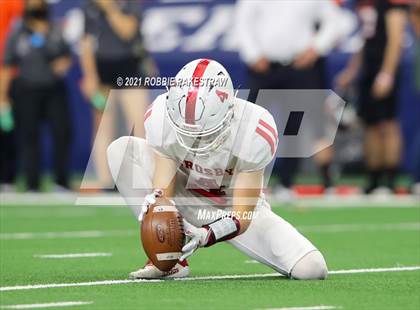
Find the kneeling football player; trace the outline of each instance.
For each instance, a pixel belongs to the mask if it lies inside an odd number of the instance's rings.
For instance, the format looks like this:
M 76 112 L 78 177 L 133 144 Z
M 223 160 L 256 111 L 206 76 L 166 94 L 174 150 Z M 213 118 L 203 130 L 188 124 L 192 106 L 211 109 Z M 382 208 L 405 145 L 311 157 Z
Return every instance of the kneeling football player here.
M 173 200 L 184 220 L 184 228 L 187 240 L 178 263 L 168 272 L 162 272 L 149 261 L 144 267 L 129 274 L 131 278 L 168 278 L 185 277 L 190 274 L 186 258 L 199 248 L 211 246 L 224 240 L 250 257 L 293 279 L 326 279 L 328 271 L 324 258 L 317 248 L 285 220 L 273 213 L 262 192 L 264 169 L 274 158 L 278 141 L 276 126 L 272 116 L 267 110 L 250 102 L 235 97 L 232 81 L 226 69 L 217 61 L 206 59 L 199 59 L 186 64 L 178 73 L 168 92 L 157 97 L 145 115 L 146 140 L 130 136 L 117 139 L 108 148 L 108 160 L 112 176 L 119 190 L 140 221 L 150 205 L 161 195 Z

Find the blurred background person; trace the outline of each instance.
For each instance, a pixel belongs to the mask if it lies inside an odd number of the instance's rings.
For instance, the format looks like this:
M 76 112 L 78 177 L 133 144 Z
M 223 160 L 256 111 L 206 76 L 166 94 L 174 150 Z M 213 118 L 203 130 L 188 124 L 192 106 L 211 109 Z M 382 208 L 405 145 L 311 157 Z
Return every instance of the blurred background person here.
M 359 0 L 358 5 L 358 12 L 361 22 L 361 31 L 365 42 L 363 48 L 351 58 L 347 66 L 338 76 L 336 80 L 337 88 L 343 90 L 349 87 L 360 74 L 358 86 L 359 96 L 359 114 L 365 125 L 365 160 L 369 176 L 368 184 L 365 189 L 365 193 L 371 193 L 379 188 L 383 176 L 385 179 L 384 186 L 392 192 L 395 188 L 395 180 L 398 175 L 401 155 L 402 141 L 399 124 L 397 120 L 399 77 L 398 73 L 408 9 L 411 0 L 383 0 L 379 1 L 367 0 Z
M 321 57 L 326 56 L 344 33 L 340 22 L 341 15 L 338 6 L 332 1 L 251 1 L 243 0 L 237 2 L 236 25 L 239 47 L 239 54 L 248 67 L 248 87 L 250 91 L 249 100 L 255 102 L 259 89 L 321 89 L 325 88 Z M 273 174 L 278 177 L 279 183 L 273 187 L 273 194 L 276 199 L 283 201 L 291 199 L 293 195 L 291 188 L 298 166 L 299 159 L 295 158 L 282 158 L 275 163 Z M 333 151 L 329 147 L 317 155 L 324 186 L 331 187 L 330 164 Z
M 418 98 L 420 95 L 420 0 L 416 0 L 412 8 L 410 16 L 416 38 L 415 55 L 415 68 L 414 75 L 415 85 L 417 92 Z M 412 174 L 414 183 L 412 192 L 416 195 L 420 196 L 420 124 L 417 124 L 417 128 L 415 136 L 414 147 L 414 165 Z M 419 103 L 416 104 L 419 105 Z
M 54 144 L 54 168 L 56 189 L 69 189 L 69 162 L 71 130 L 64 78 L 71 64 L 70 49 L 63 39 L 61 30 L 59 25 L 51 23 L 49 16 L 49 8 L 46 0 L 24 0 L 24 18 L 13 30 L 7 41 L 4 54 L 0 96 L 3 102 L 12 102 L 7 96 L 10 90 L 13 68 L 18 68 L 18 73 L 16 80 L 16 95 L 13 101 L 19 135 L 19 148 L 22 160 L 27 189 L 31 191 L 40 191 L 40 164 L 41 160 L 40 141 L 40 132 L 43 121 L 47 121 L 51 131 Z
M 9 97 L 13 97 L 11 89 L 15 89 L 13 81 L 12 84 L 9 91 L 5 89 L 0 90 L 0 146 L 0 191 L 14 191 L 14 184 L 16 173 L 16 149 L 14 125 L 13 107 L 10 103 Z M 21 17 L 23 10 L 23 0 L 11 0 L 2 2 L 0 13 L 0 88 L 4 88 L 5 87 L 3 75 L 4 68 L 3 64 L 4 52 L 6 40 L 16 20 Z M 15 75 L 12 71 L 10 74 Z M 9 78 L 13 80 L 13 76 Z
M 97 177 L 100 187 L 105 188 L 112 186 L 113 182 L 110 176 L 106 159 L 106 149 L 114 138 L 115 133 L 116 102 L 121 106 L 129 132 L 139 137 L 144 137 L 144 130 L 143 117 L 145 109 L 149 102 L 146 89 L 137 87 L 118 92 L 119 96 L 109 96 L 111 88 L 118 88 L 122 85 L 117 85 L 117 78 L 141 77 L 145 75 L 146 59 L 146 53 L 144 48 L 140 31 L 141 9 L 139 0 L 87 0 L 84 10 L 85 20 L 84 35 L 81 42 L 80 56 L 83 75 L 82 90 L 94 108 L 94 124 L 96 133 L 93 148 L 93 153 Z M 106 113 L 103 112 L 107 103 Z M 100 123 L 102 128 L 98 131 Z

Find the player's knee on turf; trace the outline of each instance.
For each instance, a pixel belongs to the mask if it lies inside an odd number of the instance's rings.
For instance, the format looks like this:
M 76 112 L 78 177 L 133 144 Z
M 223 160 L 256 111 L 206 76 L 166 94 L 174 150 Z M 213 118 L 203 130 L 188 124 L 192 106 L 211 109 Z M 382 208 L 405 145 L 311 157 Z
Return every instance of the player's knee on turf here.
M 309 253 L 299 260 L 293 268 L 290 274 L 291 279 L 304 280 L 322 280 L 327 278 L 328 274 L 328 269 L 324 258 L 322 254 L 318 251 L 314 251 Z

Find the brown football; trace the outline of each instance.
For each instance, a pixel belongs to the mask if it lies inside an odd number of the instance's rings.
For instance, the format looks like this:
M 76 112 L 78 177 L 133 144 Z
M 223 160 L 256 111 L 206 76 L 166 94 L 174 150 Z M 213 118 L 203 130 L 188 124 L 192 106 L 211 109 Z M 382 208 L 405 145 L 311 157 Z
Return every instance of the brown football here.
M 168 271 L 172 269 L 178 261 L 184 242 L 184 234 L 182 218 L 175 206 L 171 201 L 163 197 L 156 199 L 156 203 L 150 206 L 143 218 L 141 229 L 141 239 L 144 250 L 149 258 L 158 269 L 162 271 Z

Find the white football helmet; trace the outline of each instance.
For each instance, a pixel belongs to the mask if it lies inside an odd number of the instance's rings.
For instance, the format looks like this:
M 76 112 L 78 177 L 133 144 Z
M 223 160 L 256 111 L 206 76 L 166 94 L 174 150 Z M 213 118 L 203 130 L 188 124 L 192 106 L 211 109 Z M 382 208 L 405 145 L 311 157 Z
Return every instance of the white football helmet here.
M 197 59 L 186 64 L 177 74 L 167 94 L 166 106 L 167 116 L 171 125 L 175 131 L 179 144 L 189 151 L 197 155 L 204 155 L 217 148 L 223 143 L 228 135 L 233 114 L 234 92 L 232 81 L 228 72 L 221 64 L 216 61 L 208 59 Z

